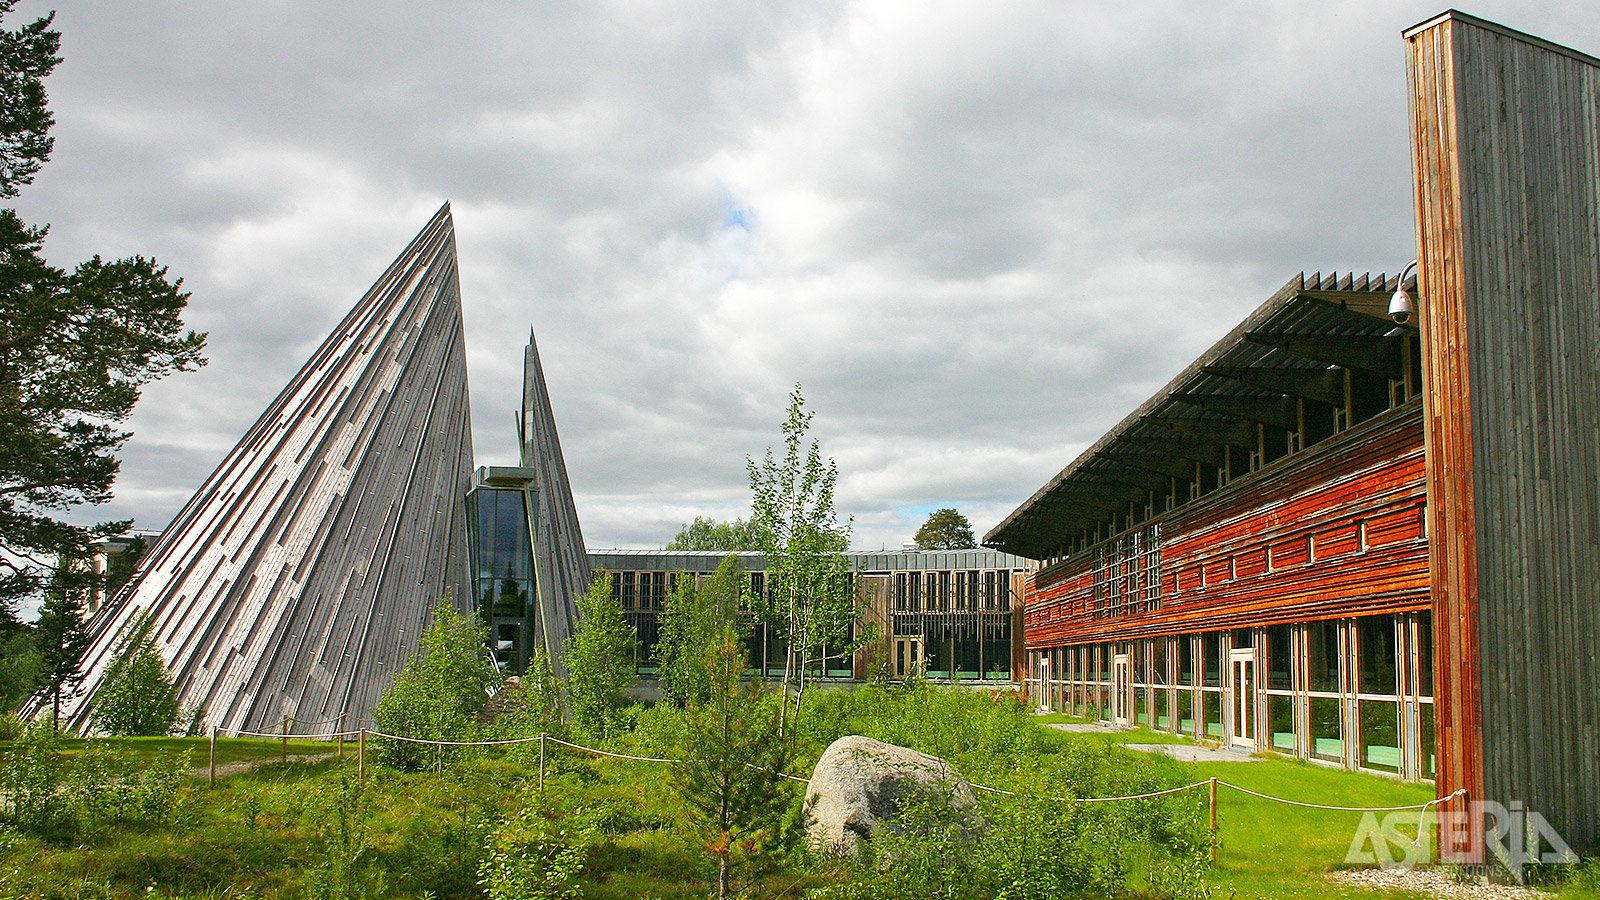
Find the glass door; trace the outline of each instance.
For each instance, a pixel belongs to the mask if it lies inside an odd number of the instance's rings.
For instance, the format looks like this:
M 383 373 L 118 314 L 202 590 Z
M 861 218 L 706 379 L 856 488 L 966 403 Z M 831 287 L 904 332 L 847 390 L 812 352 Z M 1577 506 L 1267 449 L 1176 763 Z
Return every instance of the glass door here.
M 1113 663 L 1112 705 L 1112 718 L 1116 725 L 1131 726 L 1134 714 L 1132 696 L 1132 674 L 1130 654 L 1120 653 L 1114 656 Z
M 920 637 L 895 637 L 895 644 L 896 676 L 900 678 L 908 678 L 919 674 L 922 659 L 921 648 L 922 642 Z
M 1231 744 L 1245 747 L 1254 750 L 1256 746 L 1256 652 L 1254 648 L 1233 649 L 1230 654 L 1232 674 L 1231 682 L 1232 710 Z

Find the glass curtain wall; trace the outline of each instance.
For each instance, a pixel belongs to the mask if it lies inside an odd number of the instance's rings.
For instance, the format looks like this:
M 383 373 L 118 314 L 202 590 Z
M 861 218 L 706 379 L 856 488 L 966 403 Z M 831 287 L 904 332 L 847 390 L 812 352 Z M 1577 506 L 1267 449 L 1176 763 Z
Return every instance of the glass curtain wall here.
M 474 599 L 479 613 L 490 628 L 492 652 L 498 665 L 517 675 L 525 671 L 532 652 L 537 625 L 538 605 L 530 524 L 536 511 L 537 493 L 514 488 L 479 487 L 467 494 L 469 535 L 474 563 L 473 571 Z
M 1264 720 L 1263 749 L 1410 778 L 1432 779 L 1436 772 L 1431 617 L 1424 612 L 1188 635 L 1127 642 L 1077 645 L 1033 655 L 1035 663 L 1048 657 L 1051 681 L 1059 683 L 1059 692 L 1045 688 L 1052 707 L 1099 720 L 1112 717 L 1113 658 L 1120 653 L 1129 654 L 1133 722 L 1162 731 L 1226 743 L 1225 718 L 1235 702 L 1228 651 L 1252 646 L 1256 651 L 1258 709 Z

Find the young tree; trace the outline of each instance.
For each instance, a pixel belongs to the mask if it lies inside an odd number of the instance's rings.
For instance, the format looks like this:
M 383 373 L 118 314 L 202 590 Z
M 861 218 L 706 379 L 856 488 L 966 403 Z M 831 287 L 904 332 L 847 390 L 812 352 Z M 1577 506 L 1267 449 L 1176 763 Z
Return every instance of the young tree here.
M 636 640 L 636 632 L 624 619 L 619 603 L 612 595 L 609 575 L 604 572 L 597 572 L 588 592 L 578 601 L 578 618 L 573 632 L 566 644 L 569 703 L 572 726 L 580 732 L 601 740 L 614 732 L 619 724 L 617 714 L 624 703 L 624 692 L 634 679 L 633 651 Z
M 704 701 L 710 689 L 709 659 L 724 629 L 732 627 L 743 640 L 746 614 L 740 607 L 749 586 L 742 562 L 737 556 L 731 554 L 722 561 L 703 587 L 697 589 L 693 577 L 680 576 L 660 615 L 660 633 L 656 646 L 660 672 L 659 683 L 664 698 L 680 706 Z
M 381 697 L 373 713 L 380 730 L 400 736 L 436 740 L 473 739 L 478 713 L 503 680 L 487 647 L 488 627 L 480 618 L 457 611 L 447 593 L 432 609 L 432 622 L 419 636 L 420 652 L 413 654 Z M 411 744 L 398 744 L 387 752 L 396 765 L 406 768 L 417 768 L 430 754 Z
M 39 673 L 34 689 L 44 692 L 51 702 L 53 730 L 59 731 L 59 712 L 62 699 L 83 679 L 77 665 L 89 642 L 89 635 L 83 617 L 82 591 L 59 571 L 35 625 L 34 645 L 39 658 Z
M 853 579 L 842 551 L 848 543 L 848 525 L 839 526 L 833 500 L 838 468 L 832 460 L 823 461 L 817 441 L 805 442 L 813 414 L 806 412 L 800 385 L 795 386 L 783 425 L 784 455 L 779 460 L 769 448 L 760 462 L 747 456 L 747 467 L 753 495 L 752 516 L 767 565 L 767 582 L 787 644 L 779 724 L 781 734 L 786 734 L 791 695 L 797 713 L 805 686 L 805 676 L 811 660 L 826 655 L 827 648 L 848 645 L 859 618 Z
M 733 552 L 760 550 L 759 537 L 754 523 L 739 519 L 727 523 L 717 522 L 709 518 L 697 516 L 691 523 L 686 523 L 664 549 L 668 550 Z
M 115 655 L 96 694 L 91 723 L 95 730 L 110 735 L 158 736 L 170 733 L 176 724 L 180 712 L 179 693 L 156 647 L 152 633 L 153 623 L 149 613 L 145 612 L 129 622 L 118 639 Z
M 718 858 L 718 898 L 728 898 L 735 854 L 748 860 L 775 838 L 790 805 L 782 774 L 790 759 L 788 744 L 779 737 L 780 716 L 756 682 L 741 683 L 748 664 L 738 635 L 732 627 L 725 625 L 710 648 L 707 667 L 708 691 L 704 701 L 690 706 L 686 712 L 687 738 L 682 760 L 674 765 L 674 779 L 679 791 L 695 815 L 695 824 L 705 847 Z
M 130 435 L 116 427 L 128 417 L 145 382 L 201 365 L 204 336 L 183 329 L 179 318 L 189 296 L 157 263 L 140 257 L 107 262 L 96 256 L 69 271 L 48 265 L 40 255 L 47 228 L 28 226 L 12 208 L 0 210 L 0 619 L 13 619 L 16 601 L 46 592 L 62 558 L 86 559 L 91 541 L 127 529 L 128 521 L 81 527 L 58 517 L 73 506 L 106 502 L 119 466 L 116 455 Z M 0 197 L 14 197 L 48 159 L 53 144 L 43 79 L 58 65 L 59 33 L 50 30 L 51 14 L 13 30 L 0 29 Z M 0 0 L 0 19 L 11 12 L 17 0 Z
M 970 523 L 966 517 L 953 508 L 943 508 L 933 511 L 915 535 L 915 543 L 918 550 L 943 550 L 976 548 L 977 544 Z

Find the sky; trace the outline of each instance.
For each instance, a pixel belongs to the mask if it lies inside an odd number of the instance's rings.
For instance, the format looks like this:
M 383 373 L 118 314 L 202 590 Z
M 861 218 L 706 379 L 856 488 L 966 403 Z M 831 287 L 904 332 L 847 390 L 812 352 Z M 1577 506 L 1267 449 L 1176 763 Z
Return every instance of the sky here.
M 56 14 L 65 60 L 47 83 L 57 123 L 54 159 L 14 203 L 26 222 L 52 225 L 45 256 L 62 267 L 90 257 L 154 256 L 192 292 L 186 322 L 209 333 L 209 366 L 150 385 L 135 412 L 114 501 L 76 516 L 162 528 L 338 321 L 444 201 L 451 204 L 457 232 L 477 465 L 514 465 L 522 351 L 530 326 L 537 335 L 584 536 L 589 547 L 659 548 L 690 518 L 748 516 L 745 458 L 777 444 L 789 391 L 802 384 L 814 436 L 840 469 L 836 500 L 858 550 L 901 547 L 933 508 L 957 507 L 981 535 L 1299 271 L 1396 272 L 1415 256 L 1402 31 L 1445 8 L 1406 0 L 1318 3 L 855 0 L 370 3 L 75 0 Z M 1590 53 L 1600 53 L 1600 19 L 1584 1 L 1492 2 L 1466 11 Z M 52 7 L 24 0 L 5 22 L 12 28 Z

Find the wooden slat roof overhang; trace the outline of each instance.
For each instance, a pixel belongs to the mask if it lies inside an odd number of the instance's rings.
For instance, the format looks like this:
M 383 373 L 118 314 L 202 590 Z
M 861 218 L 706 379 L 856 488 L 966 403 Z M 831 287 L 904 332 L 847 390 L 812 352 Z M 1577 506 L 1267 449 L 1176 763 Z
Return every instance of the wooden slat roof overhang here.
M 1174 478 L 1192 480 L 1198 463 L 1215 467 L 1226 462 L 1230 448 L 1256 448 L 1259 424 L 1286 429 L 1295 427 L 1301 399 L 1329 405 L 1344 403 L 1345 369 L 1398 379 L 1404 371 L 1404 337 L 1416 334 L 1415 324 L 1399 325 L 1387 316 L 1388 303 L 1399 284 L 1398 276 L 1299 274 L 1159 391 L 1126 417 L 987 534 L 983 545 L 1028 558 L 1045 559 L 1148 498 L 1152 490 L 1164 494 Z M 1415 277 L 1406 279 L 1407 291 L 1416 292 Z

